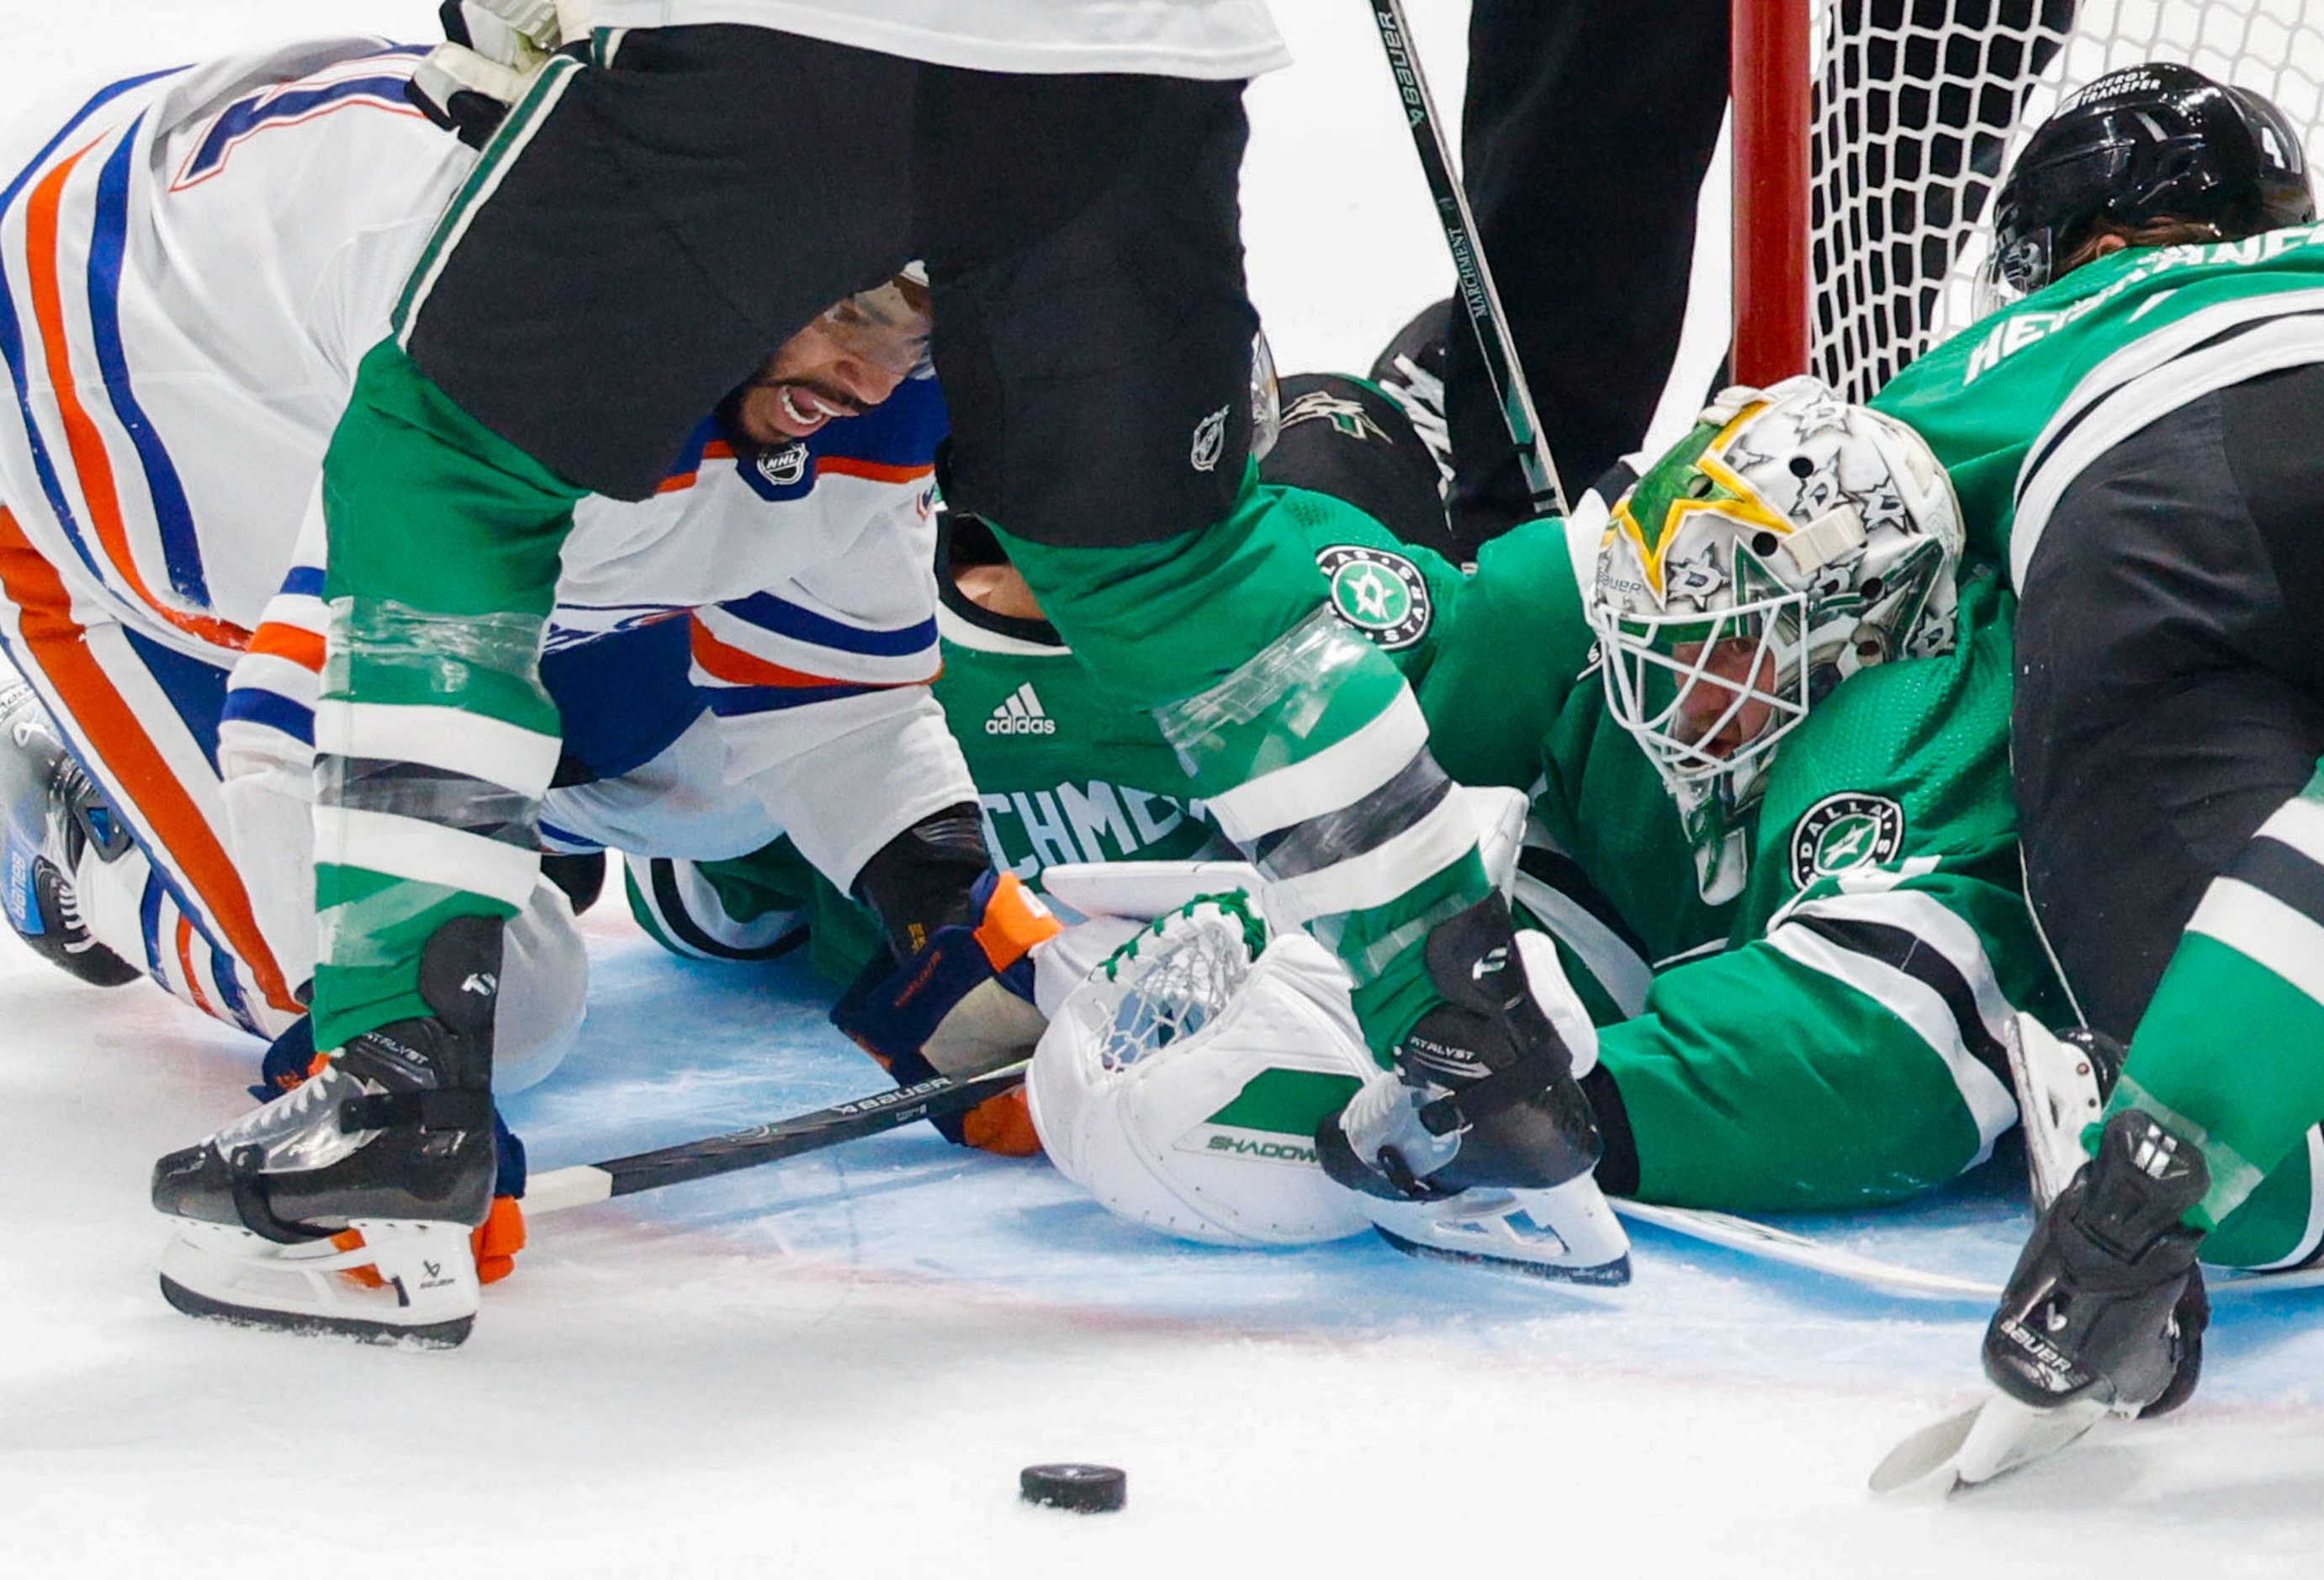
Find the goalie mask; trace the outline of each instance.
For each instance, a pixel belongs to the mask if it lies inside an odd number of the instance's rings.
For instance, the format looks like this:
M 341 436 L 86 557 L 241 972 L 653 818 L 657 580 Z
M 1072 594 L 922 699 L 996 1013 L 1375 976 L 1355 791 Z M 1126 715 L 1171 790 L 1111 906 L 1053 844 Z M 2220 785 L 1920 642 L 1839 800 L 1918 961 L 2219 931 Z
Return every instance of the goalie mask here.
M 1609 710 L 1647 753 L 1675 799 L 1696 856 L 1702 898 L 1715 904 L 1739 893 L 1746 873 L 1738 816 L 1757 800 L 1777 747 L 1819 699 L 1855 671 L 1895 659 L 1930 656 L 1951 648 L 1961 529 L 1950 482 L 1923 440 L 1904 426 L 1801 376 L 1769 389 L 1725 391 L 1692 432 L 1637 481 L 1612 510 L 1588 608 L 1600 640 Z
M 1061 1003 L 1027 1074 L 1030 1113 L 1054 1165 L 1111 1211 L 1175 1236 L 1221 1244 L 1291 1245 L 1340 1239 L 1371 1226 L 1354 1195 L 1326 1178 L 1316 1160 L 1315 1132 L 1378 1070 L 1366 1050 L 1349 1003 L 1345 976 L 1334 957 L 1305 935 L 1289 931 L 1270 940 L 1238 894 L 1204 896 L 1163 916 L 1123 945 Z

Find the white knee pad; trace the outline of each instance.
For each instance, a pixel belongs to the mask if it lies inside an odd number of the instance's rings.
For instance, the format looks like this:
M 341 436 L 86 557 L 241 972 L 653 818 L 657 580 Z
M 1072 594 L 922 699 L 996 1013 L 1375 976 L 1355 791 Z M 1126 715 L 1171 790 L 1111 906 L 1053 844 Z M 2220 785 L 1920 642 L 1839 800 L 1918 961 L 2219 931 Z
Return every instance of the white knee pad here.
M 576 1043 L 586 1016 L 589 971 L 586 949 L 567 899 L 544 878 L 537 882 L 527 908 L 509 921 L 503 931 L 503 971 L 494 1023 L 493 1089 L 503 1095 L 534 1086 L 550 1074 Z

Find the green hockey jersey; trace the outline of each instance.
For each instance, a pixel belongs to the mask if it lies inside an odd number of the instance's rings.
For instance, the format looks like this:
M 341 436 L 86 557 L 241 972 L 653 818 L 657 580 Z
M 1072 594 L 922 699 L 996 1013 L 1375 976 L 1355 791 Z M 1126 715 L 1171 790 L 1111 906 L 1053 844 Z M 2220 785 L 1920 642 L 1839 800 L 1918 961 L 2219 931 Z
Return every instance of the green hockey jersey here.
M 1970 552 L 2009 566 L 2016 587 L 2051 509 L 2084 466 L 2130 433 L 2190 400 L 2271 371 L 2319 360 L 2319 351 L 2307 328 L 2324 306 L 2324 224 L 2285 228 L 2237 242 L 2126 250 L 2075 269 L 2050 286 L 1973 326 L 1906 366 L 1869 403 L 1915 428 L 1948 468 L 1960 501 Z
M 1738 901 L 1706 905 L 1674 807 L 1645 755 L 1609 716 L 1579 587 L 1597 552 L 1596 534 L 1541 522 L 1489 543 L 1469 576 L 1333 498 L 1288 488 L 1341 615 L 1387 650 L 1416 689 L 1440 762 L 1455 780 L 1529 791 L 1534 822 L 1519 903 L 1553 937 L 1604 1030 L 1601 1054 L 1637 1149 L 1637 1192 L 1656 1200 L 1744 1209 L 1838 1207 L 1895 1199 L 1945 1179 L 1981 1158 L 2015 1118 L 2003 1041 L 2011 1006 L 2054 1010 L 2054 990 L 2020 899 L 2006 763 L 2010 599 L 1989 573 L 1968 579 L 1955 653 L 1868 670 L 1840 686 L 1784 744 L 1758 817 L 1751 877 Z M 1080 859 L 1117 838 L 1097 811 L 1069 812 L 1064 791 L 1102 808 L 1102 789 L 1167 783 L 1167 749 L 1094 689 L 1062 679 L 1068 661 L 1047 647 L 962 643 L 948 624 L 944 698 L 1009 861 Z M 1035 716 L 1027 687 L 1038 698 L 1047 753 L 1024 751 L 1019 726 L 988 733 L 987 721 Z
M 2021 587 L 2052 509 L 2087 467 L 2139 430 L 2206 394 L 2281 369 L 2324 362 L 2324 226 L 2308 224 L 2230 243 L 2126 250 L 2074 270 L 2044 290 L 1987 319 L 1905 368 L 1872 403 L 1920 430 L 1953 476 L 1971 546 L 2002 558 Z M 2276 863 L 2307 861 L 2308 882 L 2255 898 L 2238 876 L 2248 864 L 2233 857 L 2190 922 L 2136 1030 L 2118 1103 L 2137 1102 L 2201 1141 L 2214 1184 L 2203 1216 L 2219 1224 L 2205 1258 L 2251 1266 L 2311 1256 L 2324 1230 L 2315 1178 L 2319 1132 L 2299 1141 L 2319 1111 L 2313 1049 L 2324 1042 L 2324 910 L 2308 897 L 2324 887 L 2324 850 Z M 2285 828 L 2324 819 L 2324 766 L 2254 840 L 2264 858 Z M 2222 1058 L 2219 1006 L 2237 1006 L 2231 1057 Z
M 1955 651 L 1860 671 L 1820 702 L 1782 746 L 1748 826 L 1750 867 L 1742 894 L 1721 908 L 1704 904 L 1674 802 L 1607 707 L 1580 590 L 1596 559 L 1597 534 L 1544 524 L 1486 545 L 1471 582 L 1443 614 L 1417 690 L 1448 772 L 1470 782 L 1525 783 L 1532 793 L 1532 844 L 1517 883 L 1520 904 L 1557 939 L 1578 985 L 1586 975 L 1610 1002 L 1601 1033 L 1602 1079 L 1591 1086 L 1611 1137 L 1605 1184 L 1647 1199 L 1738 1210 L 1832 1209 L 1895 1200 L 1941 1182 L 1982 1158 L 2016 1118 L 2005 1049 L 2011 1010 L 2054 1011 L 2057 991 L 2021 900 L 2006 756 L 2011 600 L 1988 571 L 1964 575 Z

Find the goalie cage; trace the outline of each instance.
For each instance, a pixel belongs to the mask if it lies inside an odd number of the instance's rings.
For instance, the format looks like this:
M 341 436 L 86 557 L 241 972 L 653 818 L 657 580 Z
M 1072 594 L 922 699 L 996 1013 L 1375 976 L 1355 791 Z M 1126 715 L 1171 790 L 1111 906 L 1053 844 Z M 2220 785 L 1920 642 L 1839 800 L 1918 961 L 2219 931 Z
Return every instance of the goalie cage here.
M 2300 129 L 2312 168 L 2324 150 L 2324 0 L 1733 0 L 1733 373 L 1738 381 L 1762 385 L 1805 370 L 1862 401 L 1917 355 L 1968 326 L 1976 316 L 1974 281 L 1984 261 L 1990 199 L 2024 138 L 2076 88 L 2113 69 L 2151 60 L 2174 60 L 2269 97 Z

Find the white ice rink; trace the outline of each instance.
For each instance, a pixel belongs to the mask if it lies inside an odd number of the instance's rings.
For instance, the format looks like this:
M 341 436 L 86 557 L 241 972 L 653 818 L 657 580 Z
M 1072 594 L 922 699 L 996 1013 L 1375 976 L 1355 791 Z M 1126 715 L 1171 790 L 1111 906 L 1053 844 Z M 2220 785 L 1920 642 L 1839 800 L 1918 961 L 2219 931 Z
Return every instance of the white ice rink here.
M 1185 1248 L 1107 1217 L 1045 1167 L 954 1151 L 921 1127 L 768 1169 L 545 1218 L 462 1350 L 419 1354 L 200 1326 L 166 1308 L 153 1285 L 164 1226 L 144 1203 L 150 1162 L 244 1110 L 259 1049 L 140 984 L 100 994 L 0 940 L 0 1576 L 630 1576 L 1260 1575 L 1332 1580 L 1588 1580 L 1588 1576 L 2273 1575 L 2312 1571 L 2324 1552 L 2324 1297 L 2222 1303 L 2205 1389 L 2179 1418 L 2102 1431 L 2071 1454 L 1947 1506 L 1875 1502 L 1863 1476 L 1896 1436 L 1973 1393 L 1978 1310 L 1892 1301 L 1642 1233 L 1630 1288 L 1595 1295 L 1408 1261 L 1369 1242 L 1273 1254 Z M 1278 0 L 1302 66 L 1255 89 L 1248 201 L 1253 279 L 1286 368 L 1360 365 L 1449 275 L 1365 15 L 1351 0 Z M 877 1085 L 867 1062 L 821 1022 L 821 991 L 796 964 L 745 971 L 663 956 L 611 901 L 588 919 L 598 982 L 584 1045 L 552 1081 L 507 1104 L 539 1169 L 628 1152 L 818 1105 Z M 428 37 L 433 6 L 398 0 L 0 0 L 0 113 L 81 79 L 108 78 L 290 32 L 367 29 Z M 2024 1228 L 2005 1161 L 1930 1206 L 1818 1228 L 1881 1255 L 1999 1278 Z M 1127 1466 L 1130 1510 L 1079 1519 L 1019 1505 L 1018 1467 L 1065 1457 Z M 1462 6 L 1425 3 L 1419 18 L 1445 100 L 1456 96 Z

